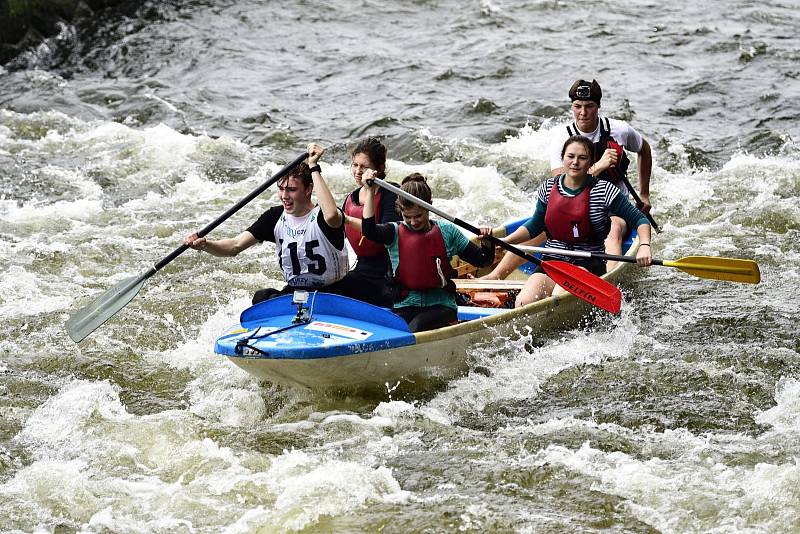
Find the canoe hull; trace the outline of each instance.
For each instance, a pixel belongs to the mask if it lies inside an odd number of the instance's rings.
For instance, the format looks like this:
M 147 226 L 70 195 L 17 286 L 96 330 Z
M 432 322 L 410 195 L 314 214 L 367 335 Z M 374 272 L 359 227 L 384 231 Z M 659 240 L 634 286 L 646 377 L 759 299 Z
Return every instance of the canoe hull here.
M 248 373 L 262 380 L 293 387 L 301 387 L 316 391 L 364 389 L 391 392 L 401 383 L 410 384 L 451 379 L 469 370 L 469 348 L 480 342 L 499 337 L 515 337 L 530 330 L 538 334 L 575 326 L 595 315 L 598 309 L 567 292 L 520 308 L 506 309 L 459 308 L 460 319 L 470 319 L 445 328 L 412 334 L 387 317 L 378 317 L 383 313 L 398 317 L 380 308 L 352 313 L 366 315 L 389 328 L 384 349 L 378 339 L 372 345 L 362 344 L 345 351 L 329 348 L 300 352 L 298 357 L 275 354 L 260 354 L 249 351 L 245 354 L 233 354 L 231 348 L 219 346 L 225 335 L 218 340 L 216 350 Z M 321 308 L 323 314 L 333 308 L 346 317 L 349 298 L 320 294 L 321 299 L 329 299 L 327 308 Z M 263 317 L 251 312 L 255 307 L 242 313 L 242 330 L 265 324 Z M 617 285 L 631 268 L 631 264 L 621 263 L 603 278 Z M 626 254 L 635 254 L 639 242 L 632 238 Z M 287 324 L 290 320 L 284 315 L 277 322 Z M 337 321 L 321 314 L 322 321 Z M 525 273 L 516 273 L 519 278 L 528 278 Z M 368 305 L 359 302 L 353 309 Z M 345 317 L 341 324 L 350 324 Z

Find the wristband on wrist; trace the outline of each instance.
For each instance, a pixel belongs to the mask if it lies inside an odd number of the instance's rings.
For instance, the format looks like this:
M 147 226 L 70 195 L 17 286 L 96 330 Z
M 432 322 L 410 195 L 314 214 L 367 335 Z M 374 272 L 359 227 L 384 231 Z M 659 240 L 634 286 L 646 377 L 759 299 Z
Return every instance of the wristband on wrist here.
M 321 168 L 319 164 L 316 164 L 316 165 L 310 168 L 309 170 L 311 173 L 316 172 L 320 172 L 321 174 Z
M 640 246 L 646 246 L 651 247 L 650 243 L 640 243 Z

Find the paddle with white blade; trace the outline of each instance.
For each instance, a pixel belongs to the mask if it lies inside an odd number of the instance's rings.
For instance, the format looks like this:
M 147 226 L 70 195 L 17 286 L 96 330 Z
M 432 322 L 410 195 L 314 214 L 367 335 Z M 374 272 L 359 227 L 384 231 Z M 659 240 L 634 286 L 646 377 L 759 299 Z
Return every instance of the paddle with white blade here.
M 754 260 L 704 256 L 691 256 L 673 260 L 652 259 L 652 264 L 668 267 L 673 267 L 701 278 L 748 283 L 756 284 L 760 283 L 760 270 L 758 265 Z M 575 257 L 590 258 L 613 261 L 636 263 L 636 259 L 629 256 L 612 255 L 603 253 L 565 250 L 527 246 L 519 246 L 523 250 L 534 253 L 544 253 Z
M 616 314 L 620 312 L 622 296 L 619 288 L 591 273 L 567 262 L 552 260 L 543 261 L 527 253 L 512 245 L 493 236 L 486 236 L 494 244 L 500 246 L 508 251 L 540 266 L 549 277 L 560 286 L 577 297 L 605 310 Z M 366 182 L 373 181 L 381 187 L 386 189 L 407 200 L 414 203 L 479 236 L 481 231 L 473 225 L 450 215 L 438 209 L 426 202 L 381 179 L 374 178 Z
M 124 307 L 138 294 L 145 281 L 188 249 L 189 245 L 183 244 L 142 274 L 128 278 L 122 281 L 103 293 L 91 303 L 78 310 L 64 324 L 71 339 L 77 343 L 81 341 Z M 304 153 L 286 166 L 208 225 L 198 232 L 198 238 L 206 235 L 279 180 L 307 158 L 308 154 Z

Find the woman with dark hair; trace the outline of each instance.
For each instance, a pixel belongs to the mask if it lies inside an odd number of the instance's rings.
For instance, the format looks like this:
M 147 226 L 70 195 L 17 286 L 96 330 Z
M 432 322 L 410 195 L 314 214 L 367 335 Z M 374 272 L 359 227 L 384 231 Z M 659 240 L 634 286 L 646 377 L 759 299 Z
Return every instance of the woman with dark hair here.
M 610 218 L 612 214 L 623 218 L 630 228 L 637 228 L 640 244 L 636 262 L 642 266 L 648 266 L 652 263 L 651 244 L 651 228 L 646 216 L 625 199 L 619 189 L 606 180 L 601 180 L 589 174 L 589 168 L 593 166 L 595 173 L 600 174 L 614 163 L 608 150 L 599 161 L 594 162 L 594 144 L 584 136 L 570 136 L 563 145 L 561 154 L 564 174 L 547 179 L 538 189 L 536 206 L 532 218 L 503 240 L 511 244 L 517 244 L 528 240 L 544 231 L 548 237 L 544 247 L 555 249 L 605 252 L 604 241 L 610 230 Z M 518 295 L 516 302 L 517 307 L 563 292 L 539 267 L 534 272 Z M 542 258 L 570 262 L 599 276 L 605 274 L 606 266 L 602 260 L 591 258 L 579 258 L 564 256 L 553 253 Z
M 346 222 L 345 232 L 348 240 L 357 257 L 357 262 L 353 270 L 348 273 L 343 284 L 347 285 L 348 296 L 383 307 L 391 307 L 393 301 L 391 280 L 392 276 L 391 264 L 387 250 L 383 245 L 366 238 L 362 232 L 362 216 L 365 202 L 368 195 L 362 179 L 365 171 L 372 170 L 378 178 L 384 179 L 386 166 L 386 148 L 376 137 L 369 137 L 360 141 L 352 151 L 351 171 L 358 187 L 348 194 L 342 207 Z M 374 216 L 380 224 L 402 220 L 395 207 L 396 195 L 389 191 L 381 190 L 376 193 L 374 201 Z
M 452 280 L 455 271 L 450 262 L 455 255 L 477 266 L 487 266 L 494 260 L 494 248 L 488 240 L 481 242 L 481 246 L 474 245 L 454 224 L 444 220 L 436 221 L 430 220 L 428 211 L 417 204 L 403 198 L 397 198 L 396 205 L 404 221 L 377 224 L 374 217 L 375 198 L 379 185 L 365 186 L 367 194 L 363 209 L 362 228 L 364 235 L 369 239 L 384 246 L 388 251 L 399 290 L 393 304 L 394 311 L 408 323 L 411 331 L 415 332 L 439 328 L 457 322 L 457 310 L 455 286 Z M 414 173 L 403 178 L 401 190 L 431 204 L 431 190 L 424 176 Z M 362 177 L 364 182 L 378 175 L 374 170 L 367 170 Z M 481 228 L 481 235 L 490 235 L 491 228 Z

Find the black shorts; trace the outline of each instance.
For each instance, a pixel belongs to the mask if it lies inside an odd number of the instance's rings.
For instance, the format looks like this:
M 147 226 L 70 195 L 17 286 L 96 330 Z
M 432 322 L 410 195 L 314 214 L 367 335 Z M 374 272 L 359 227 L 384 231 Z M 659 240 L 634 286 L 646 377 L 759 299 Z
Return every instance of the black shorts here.
M 451 325 L 457 323 L 457 310 L 443 305 L 435 305 L 426 307 L 416 307 L 410 306 L 406 307 L 396 308 L 393 311 L 408 323 L 411 332 L 418 332 L 435 329 Z

